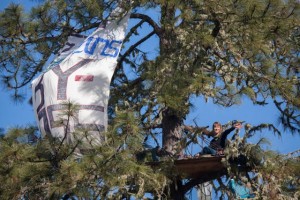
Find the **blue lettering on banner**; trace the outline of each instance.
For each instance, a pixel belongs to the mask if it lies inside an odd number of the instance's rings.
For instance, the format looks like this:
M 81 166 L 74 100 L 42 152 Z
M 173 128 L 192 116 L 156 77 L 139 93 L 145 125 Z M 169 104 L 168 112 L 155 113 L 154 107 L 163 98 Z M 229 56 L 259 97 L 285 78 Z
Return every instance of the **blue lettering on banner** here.
M 103 49 L 103 52 L 102 50 L 101 55 L 106 56 L 115 57 L 117 56 L 119 51 L 119 47 L 121 46 L 122 42 L 121 41 L 113 40 L 108 44 L 108 45 L 106 49 Z M 106 50 L 110 51 L 111 50 L 115 53 L 113 54 L 106 53 Z M 116 44 L 116 46 L 119 46 L 117 47 L 115 47 L 114 44 Z
M 104 47 L 102 49 L 99 55 L 111 57 L 115 57 L 118 55 L 120 47 L 121 47 L 122 41 L 114 40 L 110 40 L 99 37 L 95 38 L 93 37 L 89 37 L 87 40 L 87 41 L 84 48 L 84 52 L 90 55 L 93 55 L 98 44 L 100 43 L 104 43 Z

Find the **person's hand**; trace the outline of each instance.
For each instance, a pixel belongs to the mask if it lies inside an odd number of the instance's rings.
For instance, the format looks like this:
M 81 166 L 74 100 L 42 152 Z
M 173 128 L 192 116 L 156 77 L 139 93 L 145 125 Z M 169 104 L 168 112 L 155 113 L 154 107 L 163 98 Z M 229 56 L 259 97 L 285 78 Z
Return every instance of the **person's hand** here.
M 232 125 L 236 128 L 239 129 L 242 127 L 242 124 L 239 122 L 236 123 Z

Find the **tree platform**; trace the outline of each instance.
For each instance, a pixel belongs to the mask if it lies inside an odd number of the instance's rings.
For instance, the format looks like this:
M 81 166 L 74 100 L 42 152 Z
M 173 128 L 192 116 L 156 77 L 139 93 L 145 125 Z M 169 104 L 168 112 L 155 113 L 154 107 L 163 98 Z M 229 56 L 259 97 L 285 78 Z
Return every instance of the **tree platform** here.
M 195 179 L 201 179 L 210 180 L 220 176 L 225 175 L 227 170 L 225 166 L 222 161 L 226 158 L 223 156 L 219 156 L 203 155 L 203 156 L 188 158 L 181 159 L 177 160 L 174 161 L 174 166 L 180 177 L 184 179 L 186 178 Z M 160 161 L 158 162 L 150 162 L 149 164 L 152 166 L 158 166 L 164 162 L 165 161 Z

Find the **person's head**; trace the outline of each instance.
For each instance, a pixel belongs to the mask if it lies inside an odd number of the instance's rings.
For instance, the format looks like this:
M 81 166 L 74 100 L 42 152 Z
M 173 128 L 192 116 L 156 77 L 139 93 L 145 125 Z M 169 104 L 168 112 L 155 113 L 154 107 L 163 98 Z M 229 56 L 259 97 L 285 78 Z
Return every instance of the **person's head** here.
M 222 127 L 221 123 L 217 122 L 214 122 L 213 125 L 213 131 L 215 134 L 215 136 L 220 134 L 222 131 Z

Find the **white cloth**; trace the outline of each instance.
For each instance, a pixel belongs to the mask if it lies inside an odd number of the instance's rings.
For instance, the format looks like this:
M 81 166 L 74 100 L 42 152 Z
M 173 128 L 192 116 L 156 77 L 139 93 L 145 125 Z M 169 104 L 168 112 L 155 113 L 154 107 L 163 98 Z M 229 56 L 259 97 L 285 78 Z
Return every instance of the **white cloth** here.
M 74 134 L 74 131 L 83 128 L 88 128 L 89 134 L 87 139 L 97 144 L 102 140 L 102 131 L 106 130 L 107 126 L 107 107 L 109 95 L 109 89 L 111 78 L 113 74 L 117 63 L 117 59 L 125 34 L 129 17 L 129 13 L 119 21 L 108 22 L 106 28 L 99 28 L 86 38 L 79 36 L 70 36 L 68 42 L 62 49 L 59 55 L 50 66 L 49 70 L 32 81 L 33 105 L 36 118 L 42 135 L 50 135 L 57 138 L 63 139 L 67 142 L 73 142 L 78 135 Z M 66 102 L 70 102 L 77 106 L 77 112 L 67 121 L 67 115 L 63 115 L 63 110 L 67 110 Z

